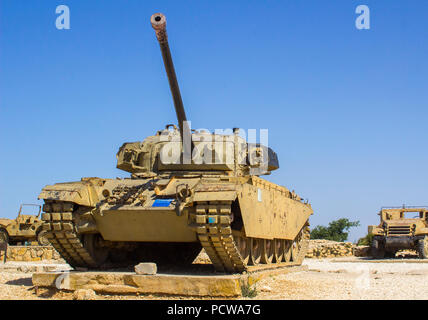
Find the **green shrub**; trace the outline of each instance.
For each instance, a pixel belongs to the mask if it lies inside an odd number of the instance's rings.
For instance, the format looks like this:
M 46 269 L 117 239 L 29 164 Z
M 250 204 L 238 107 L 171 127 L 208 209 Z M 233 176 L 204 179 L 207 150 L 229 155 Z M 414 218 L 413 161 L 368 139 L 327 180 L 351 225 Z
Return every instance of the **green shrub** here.
M 366 236 L 359 239 L 357 243 L 357 245 L 362 245 L 371 246 L 373 240 L 373 236 L 375 235 L 372 234 L 367 234 Z
M 258 293 L 257 290 L 256 284 L 250 285 L 248 278 L 246 282 L 241 284 L 241 288 L 242 296 L 245 297 L 252 298 L 256 297 Z
M 348 232 L 351 227 L 355 227 L 360 225 L 359 221 L 350 222 L 347 218 L 342 218 L 337 220 L 330 222 L 327 227 L 323 226 L 316 226 L 311 232 L 311 239 L 323 239 L 341 242 L 347 241 L 348 237 Z

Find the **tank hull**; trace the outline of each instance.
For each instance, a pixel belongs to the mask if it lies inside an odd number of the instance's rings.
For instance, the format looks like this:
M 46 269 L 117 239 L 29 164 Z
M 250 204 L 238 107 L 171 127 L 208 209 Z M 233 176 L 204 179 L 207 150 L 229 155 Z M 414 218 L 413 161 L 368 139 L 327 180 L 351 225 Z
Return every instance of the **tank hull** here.
M 232 272 L 240 272 L 245 270 L 249 260 L 245 258 L 245 250 L 239 242 L 247 242 L 247 250 L 253 239 L 272 243 L 280 241 L 292 243 L 309 224 L 308 220 L 313 211 L 309 205 L 304 203 L 287 189 L 255 176 L 247 177 L 182 177 L 174 176 L 155 179 L 116 179 L 85 178 L 78 182 L 59 184 L 45 187 L 38 197 L 45 200 L 43 219 L 45 220 L 44 228 L 50 232 L 53 242 L 57 241 L 60 253 L 64 251 L 63 257 L 72 264 L 87 267 L 97 267 L 104 261 L 93 259 L 90 264 L 84 261 L 78 263 L 72 258 L 67 259 L 67 250 L 60 246 L 60 239 L 72 234 L 75 242 L 79 239 L 81 248 L 89 247 L 85 254 L 95 256 L 97 251 L 107 252 L 121 246 L 131 248 L 140 243 L 200 243 L 205 249 L 213 262 L 226 252 L 230 259 L 241 260 L 241 262 L 217 262 L 216 269 Z M 101 246 L 91 245 L 82 240 L 86 235 L 98 235 Z M 225 249 L 221 253 L 215 250 L 224 245 Z M 227 248 L 226 243 L 234 248 Z M 59 222 L 58 217 L 64 221 Z

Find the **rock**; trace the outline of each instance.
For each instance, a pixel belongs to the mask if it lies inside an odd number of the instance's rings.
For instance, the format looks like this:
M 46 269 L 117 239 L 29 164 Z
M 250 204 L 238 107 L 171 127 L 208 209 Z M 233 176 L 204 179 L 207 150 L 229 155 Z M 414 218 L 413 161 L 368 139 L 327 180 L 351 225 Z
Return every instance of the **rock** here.
M 201 250 L 201 251 L 194 261 L 195 264 L 211 264 L 211 261 L 209 257 L 206 253 L 204 249 Z
M 362 257 L 369 256 L 370 254 L 370 246 L 356 246 L 353 251 L 353 255 L 357 257 Z
M 53 247 L 49 246 L 28 245 L 26 246 L 8 246 L 8 249 L 6 255 L 8 261 L 28 261 L 55 260 L 60 263 L 64 263 L 64 261 Z M 2 254 L 1 257 L 5 257 Z
M 97 296 L 94 290 L 90 289 L 79 289 L 73 292 L 73 299 L 76 300 L 96 300 L 97 298 Z
M 305 258 L 319 258 L 317 259 L 326 258 L 331 258 L 349 256 L 355 255 L 358 256 L 365 256 L 369 255 L 370 247 L 356 246 L 350 242 L 336 242 L 336 241 L 312 239 L 309 243 L 309 247 Z
M 26 266 L 21 266 L 16 269 L 18 270 L 16 271 L 25 273 L 29 272 L 29 268 Z
M 347 273 L 348 271 L 344 269 L 339 269 L 331 272 L 338 273 Z
M 260 291 L 265 292 L 271 292 L 272 290 L 272 288 L 266 285 L 267 286 L 264 286 L 260 288 Z
M 48 269 L 44 266 L 37 266 L 34 268 L 34 272 L 46 272 L 47 270 Z
M 154 263 L 139 263 L 139 264 L 135 266 L 135 270 L 136 274 L 143 275 L 155 275 L 157 272 L 157 265 Z
M 31 261 L 32 259 L 31 251 L 29 250 L 27 250 L 24 255 L 23 257 L 23 261 Z
M 46 250 L 43 252 L 42 259 L 45 260 L 51 260 L 53 257 L 52 250 Z

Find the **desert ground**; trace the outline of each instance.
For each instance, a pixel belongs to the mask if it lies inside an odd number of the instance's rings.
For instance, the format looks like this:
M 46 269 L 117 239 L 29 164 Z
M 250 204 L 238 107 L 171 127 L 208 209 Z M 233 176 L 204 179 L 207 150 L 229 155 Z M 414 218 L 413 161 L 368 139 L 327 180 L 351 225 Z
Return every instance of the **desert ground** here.
M 346 257 L 342 258 L 318 259 L 305 259 L 302 271 L 267 276 L 255 284 L 255 297 L 242 297 L 241 299 L 303 300 L 329 300 L 366 299 L 428 299 L 428 261 L 416 259 L 396 259 L 372 260 L 365 258 Z M 13 262 L 17 268 L 9 267 L 7 271 L 3 266 L 0 270 L 0 299 L 7 300 L 50 299 L 68 300 L 75 299 L 101 300 L 108 299 L 200 299 L 195 297 L 191 297 L 144 295 L 103 295 L 97 294 L 91 290 L 85 291 L 67 292 L 50 289 L 34 288 L 32 282 L 32 274 L 26 262 Z

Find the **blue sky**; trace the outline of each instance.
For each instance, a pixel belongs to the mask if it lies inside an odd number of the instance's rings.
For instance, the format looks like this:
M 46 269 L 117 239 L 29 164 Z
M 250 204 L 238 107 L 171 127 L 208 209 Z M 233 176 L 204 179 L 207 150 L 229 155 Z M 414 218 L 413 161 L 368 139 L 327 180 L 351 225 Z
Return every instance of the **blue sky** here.
M 350 241 L 366 234 L 367 225 L 378 223 L 377 212 L 381 206 L 428 205 L 427 141 L 428 91 L 428 2 L 420 0 L 361 1 L 149 1 L 75 0 L 39 1 L 5 0 L 0 2 L 0 145 L 2 152 L 0 160 L 0 217 L 15 217 L 21 202 L 40 203 L 36 198 L 43 185 L 78 180 L 83 176 L 124 177 L 128 175 L 116 169 L 116 152 L 123 142 L 141 140 L 176 120 L 158 45 L 149 21 L 151 14 L 162 11 L 167 17 L 169 40 L 187 114 L 194 128 L 241 128 L 269 129 L 269 144 L 278 154 L 281 168 L 266 178 L 292 189 L 311 201 L 315 212 L 311 219 L 312 227 L 342 217 L 360 221 L 362 226 L 351 231 Z M 370 30 L 359 30 L 355 28 L 356 6 L 364 4 L 370 8 Z M 57 30 L 55 8 L 62 4 L 69 5 L 71 30 Z

